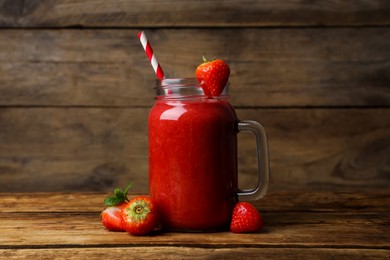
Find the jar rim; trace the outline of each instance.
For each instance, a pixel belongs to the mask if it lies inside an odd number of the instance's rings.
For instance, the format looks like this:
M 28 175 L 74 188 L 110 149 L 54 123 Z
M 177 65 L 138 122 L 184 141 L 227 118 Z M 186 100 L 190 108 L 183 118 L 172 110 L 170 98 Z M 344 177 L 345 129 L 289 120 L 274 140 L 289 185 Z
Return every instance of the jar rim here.
M 184 86 L 193 87 L 201 87 L 197 79 L 195 78 L 186 77 L 184 78 L 170 78 L 158 79 L 156 80 L 157 84 L 157 87 L 163 87 L 161 88 L 168 87 L 186 87 Z
M 200 84 L 196 78 L 165 78 L 160 80 L 160 79 L 156 80 L 156 87 L 155 85 L 156 94 L 155 99 L 196 99 L 200 98 L 227 99 L 229 98 L 228 91 L 229 82 L 225 87 L 223 92 L 219 96 L 213 97 L 209 97 L 205 95 L 203 89 Z

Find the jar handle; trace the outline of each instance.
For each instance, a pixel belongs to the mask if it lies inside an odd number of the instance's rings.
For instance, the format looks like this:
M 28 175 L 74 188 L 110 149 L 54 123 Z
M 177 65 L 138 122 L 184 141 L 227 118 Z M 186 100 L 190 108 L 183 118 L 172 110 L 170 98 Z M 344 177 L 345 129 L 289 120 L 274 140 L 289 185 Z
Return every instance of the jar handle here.
M 241 190 L 237 193 L 239 200 L 247 201 L 252 200 L 256 200 L 262 198 L 266 194 L 269 183 L 269 166 L 268 145 L 266 131 L 262 125 L 255 121 L 244 120 L 242 121 L 238 121 L 238 132 L 250 132 L 254 134 L 256 138 L 257 155 L 258 169 L 258 173 L 257 186 L 253 189 L 245 190 Z

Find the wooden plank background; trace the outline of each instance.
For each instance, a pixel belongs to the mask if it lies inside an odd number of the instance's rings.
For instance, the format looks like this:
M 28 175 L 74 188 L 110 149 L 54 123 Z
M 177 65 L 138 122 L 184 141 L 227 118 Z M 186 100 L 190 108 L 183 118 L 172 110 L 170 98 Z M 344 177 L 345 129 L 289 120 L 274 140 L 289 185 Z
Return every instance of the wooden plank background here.
M 0 192 L 41 191 L 108 191 L 117 185 L 124 186 L 131 179 L 135 184 L 134 192 L 147 192 L 147 113 L 153 102 L 154 75 L 136 35 L 139 30 L 145 30 L 167 75 L 174 77 L 192 77 L 202 52 L 208 56 L 226 59 L 231 67 L 231 101 L 241 119 L 253 119 L 263 124 L 268 131 L 271 161 L 271 190 L 386 190 L 390 188 L 390 2 L 384 0 L 327 1 L 312 1 L 312 5 L 299 0 L 283 4 L 278 1 L 156 1 L 73 0 L 47 1 L 30 0 L 26 1 L 0 0 Z M 241 187 L 250 187 L 256 171 L 253 140 L 250 135 L 240 134 L 239 141 L 240 182 Z

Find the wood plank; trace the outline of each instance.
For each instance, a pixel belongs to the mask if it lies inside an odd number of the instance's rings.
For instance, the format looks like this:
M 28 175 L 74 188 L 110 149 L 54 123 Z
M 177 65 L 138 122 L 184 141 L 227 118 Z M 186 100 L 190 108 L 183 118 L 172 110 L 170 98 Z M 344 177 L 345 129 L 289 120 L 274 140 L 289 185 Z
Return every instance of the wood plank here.
M 387 44 L 390 40 L 390 28 L 338 28 L 316 29 L 309 28 L 281 29 L 237 29 L 227 28 L 215 30 L 205 29 L 160 29 L 147 32 L 157 55 L 167 75 L 173 77 L 193 77 L 195 68 L 200 61 L 201 54 L 205 52 L 207 56 L 224 58 L 230 63 L 232 74 L 230 78 L 232 102 L 235 106 L 246 107 L 290 106 L 304 107 L 353 106 L 389 107 L 390 103 L 390 49 Z M 127 107 L 150 106 L 153 98 L 154 74 L 136 36 L 136 30 L 3 30 L 0 35 L 0 106 L 114 106 Z
M 243 109 L 236 111 L 240 119 L 253 119 L 263 124 L 268 132 L 270 150 L 271 188 L 293 190 L 307 189 L 316 190 L 327 190 L 360 189 L 370 186 L 378 188 L 388 189 L 390 184 L 389 179 L 389 161 L 390 147 L 389 130 L 390 118 L 388 110 L 333 109 L 335 110 L 319 109 L 308 110 L 302 109 L 280 110 L 276 109 L 268 110 Z M 241 171 L 242 175 L 249 174 L 250 170 L 253 177 L 257 164 L 249 149 L 251 140 L 243 137 L 240 143 L 243 150 L 240 154 L 239 163 L 246 166 Z M 297 187 L 295 183 L 302 183 L 304 187 Z M 250 176 L 245 176 L 248 184 Z M 365 122 L 368 124 L 363 126 L 361 122 Z
M 7 27 L 58 27 L 77 26 L 90 27 L 99 26 L 120 27 L 177 27 L 194 26 L 198 27 L 251 26 L 339 26 L 390 25 L 390 6 L 387 0 L 374 0 L 368 1 L 358 0 L 346 2 L 338 0 L 326 1 L 313 1 L 308 4 L 301 1 L 290 1 L 286 4 L 276 0 L 271 1 L 257 0 L 231 1 L 227 0 L 213 1 L 183 1 L 177 0 L 161 1 L 153 0 L 149 1 L 139 0 L 126 1 L 90 0 L 86 1 L 64 0 L 56 1 L 44 0 L 31 0 L 27 1 L 15 0 L 1 0 L 0 5 L 0 26 Z
M 41 191 L 110 191 L 117 186 L 124 186 L 130 181 L 134 182 L 134 193 L 146 193 L 148 180 L 147 171 L 147 108 L 114 108 L 110 109 L 92 108 L 2 108 L 0 112 L 1 129 L 0 134 L 0 192 Z M 271 163 L 271 183 L 270 190 L 327 190 L 332 191 L 352 190 L 359 191 L 376 189 L 389 190 L 389 165 L 390 143 L 389 134 L 390 120 L 390 109 L 237 109 L 238 118 L 255 120 L 263 124 L 268 131 Z M 254 182 L 256 166 L 253 137 L 248 134 L 239 134 L 240 187 L 249 188 Z
M 1 145 L 0 154 L 1 190 L 40 191 L 104 190 L 108 187 L 118 186 L 133 180 L 135 188 L 133 192 L 141 192 L 145 190 L 148 184 L 147 175 L 147 140 L 146 127 L 148 109 L 119 109 L 47 108 L 31 109 L 17 108 L 15 109 L 0 109 L 0 116 L 1 127 L 0 138 Z
M 252 259 L 260 257 L 264 258 L 285 260 L 294 259 L 344 259 L 348 260 L 353 259 L 387 259 L 390 253 L 389 250 L 356 249 L 312 248 L 307 249 L 297 248 L 205 248 L 183 247 L 167 246 L 149 247 L 135 247 L 86 248 L 66 248 L 44 249 L 0 249 L 0 255 L 5 258 L 10 259 L 51 259 L 55 258 L 78 259 L 128 258 L 130 256 L 137 256 L 138 259 L 234 259 Z
M 371 212 L 382 213 L 390 213 L 390 193 L 387 191 L 379 192 L 377 191 L 363 192 L 289 192 L 270 192 L 262 199 L 252 203 L 262 212 L 335 212 L 352 213 L 356 212 L 363 213 Z M 50 193 L 44 192 L 40 193 L 34 192 L 34 194 L 28 193 L 0 193 L 0 203 L 1 201 L 0 213 L 48 213 L 52 212 L 73 213 L 78 213 L 82 214 L 89 213 L 99 213 L 103 208 L 103 200 L 107 195 L 112 193 L 62 193 Z M 130 198 L 135 196 L 131 190 Z
M 99 213 L 59 213 L 0 213 L 0 244 L 2 249 L 32 248 L 37 246 L 41 248 L 56 247 L 75 247 L 79 245 L 91 247 L 104 246 L 118 246 L 122 245 L 131 246 L 174 246 L 217 247 L 276 247 L 341 248 L 390 249 L 390 213 L 320 213 L 284 212 L 274 213 L 264 211 L 262 215 L 266 225 L 260 233 L 235 234 L 230 232 L 202 233 L 180 233 L 157 231 L 149 236 L 132 236 L 124 232 L 111 232 L 104 229 L 99 218 Z
M 0 212 L 0 252 L 2 257 L 13 258 L 52 258 L 54 253 L 56 257 L 83 258 L 96 258 L 102 256 L 124 256 L 132 252 L 139 257 L 152 257 L 159 256 L 165 259 L 171 257 L 186 258 L 207 256 L 215 259 L 251 258 L 255 256 L 273 256 L 272 259 L 291 259 L 291 256 L 302 257 L 314 255 L 314 259 L 363 259 L 381 259 L 388 256 L 390 245 L 389 227 L 390 215 L 388 210 L 389 204 L 384 204 L 383 211 L 372 208 L 366 212 L 361 212 L 355 209 L 345 210 L 345 207 L 353 196 L 358 205 L 360 200 L 364 209 L 366 199 L 374 204 L 384 199 L 383 194 L 390 194 L 368 193 L 311 193 L 290 193 L 300 199 L 295 201 L 304 203 L 306 197 L 311 204 L 317 200 L 327 208 L 329 202 L 334 203 L 335 211 L 329 212 L 289 212 L 294 203 L 289 204 L 291 208 L 281 212 L 262 212 L 266 225 L 262 232 L 251 234 L 233 234 L 229 232 L 205 233 L 188 233 L 156 232 L 150 236 L 137 237 L 122 233 L 105 231 L 99 220 L 99 212 L 95 212 L 91 205 L 97 207 L 99 203 L 95 199 L 99 194 L 76 193 L 72 194 L 51 193 L 47 194 L 0 194 L 0 209 L 8 208 L 9 203 L 7 199 L 14 199 L 16 204 L 14 212 Z M 279 193 L 272 196 L 274 206 L 284 208 L 286 204 L 286 193 Z M 34 204 L 39 207 L 32 207 L 30 212 L 22 212 Z M 40 212 L 41 206 L 45 205 L 46 212 Z M 55 207 L 66 204 L 69 209 Z M 77 211 L 82 204 L 87 208 Z M 43 195 L 48 195 L 46 201 Z

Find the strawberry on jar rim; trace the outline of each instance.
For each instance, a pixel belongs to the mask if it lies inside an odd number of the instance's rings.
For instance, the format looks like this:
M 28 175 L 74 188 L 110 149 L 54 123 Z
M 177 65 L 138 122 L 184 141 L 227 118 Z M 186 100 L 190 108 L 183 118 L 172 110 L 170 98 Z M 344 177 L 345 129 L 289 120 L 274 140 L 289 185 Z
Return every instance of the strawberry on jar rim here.
M 220 59 L 209 61 L 203 56 L 203 60 L 204 62 L 197 67 L 195 73 L 197 79 L 203 90 L 205 95 L 213 97 L 221 95 L 224 89 L 228 82 L 230 71 L 229 65 L 224 61 Z

